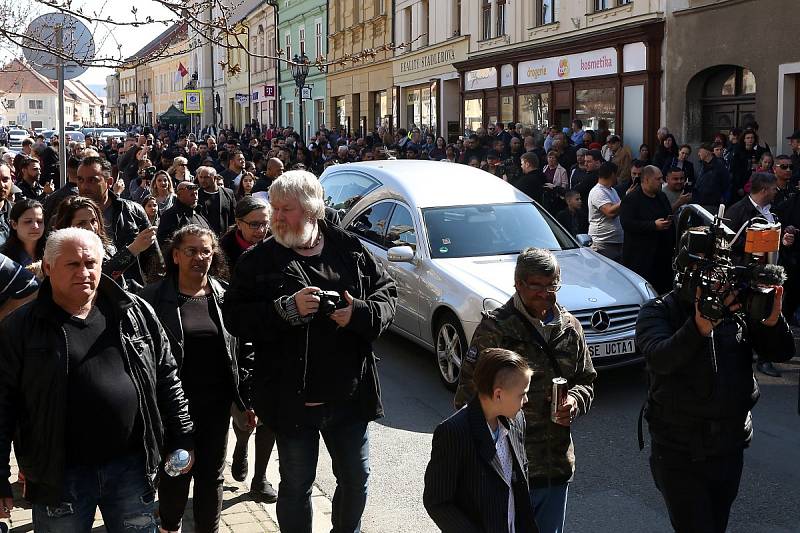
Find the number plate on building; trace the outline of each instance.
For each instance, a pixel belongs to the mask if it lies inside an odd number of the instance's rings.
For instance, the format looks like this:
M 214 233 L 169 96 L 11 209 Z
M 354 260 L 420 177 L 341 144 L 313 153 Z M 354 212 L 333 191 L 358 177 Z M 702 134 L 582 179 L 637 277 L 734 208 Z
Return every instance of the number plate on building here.
M 593 358 L 600 358 L 621 355 L 634 353 L 636 349 L 634 339 L 627 339 L 625 340 L 604 343 L 590 344 L 589 346 L 590 356 Z

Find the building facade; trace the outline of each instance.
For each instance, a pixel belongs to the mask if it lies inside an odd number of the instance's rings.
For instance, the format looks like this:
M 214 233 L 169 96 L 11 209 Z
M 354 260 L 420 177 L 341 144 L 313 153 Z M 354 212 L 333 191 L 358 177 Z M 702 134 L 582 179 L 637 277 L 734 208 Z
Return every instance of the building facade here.
M 109 101 L 110 112 L 117 114 L 117 125 L 122 126 L 136 124 L 152 126 L 157 124 L 159 114 L 165 112 L 172 104 L 177 106 L 181 99 L 181 91 L 188 78 L 179 74 L 180 65 L 186 66 L 189 60 L 188 24 L 184 21 L 172 25 L 126 60 L 127 65 L 117 69 L 116 79 L 106 78 L 106 94 L 118 94 L 116 107 Z
M 394 14 L 389 0 L 338 0 L 330 3 L 328 15 L 329 47 L 328 61 L 340 61 L 329 67 L 327 76 L 328 126 L 363 135 L 372 129 L 382 116 L 391 115 L 390 108 L 393 91 L 393 63 L 394 53 L 390 50 L 377 52 L 377 48 L 399 42 L 393 22 Z M 348 60 L 349 56 L 360 53 L 366 50 L 373 50 L 375 54 L 354 63 Z
M 665 0 L 642 1 L 622 0 L 538 0 L 530 2 L 509 2 L 505 0 L 477 0 L 464 4 L 463 32 L 470 34 L 468 60 L 455 64 L 461 75 L 463 105 L 461 110 L 464 129 L 471 130 L 492 122 L 518 122 L 541 129 L 551 125 L 567 127 L 575 117 L 581 119 L 587 128 L 598 129 L 600 121 L 605 121 L 609 130 L 622 136 L 624 143 L 638 153 L 639 143 L 653 141 L 661 120 L 661 79 Z
M 4 125 L 13 125 L 29 128 L 58 129 L 58 87 L 56 81 L 47 79 L 32 68 L 24 60 L 14 59 L 0 69 L 0 90 L 3 94 L 1 104 Z M 65 80 L 65 96 L 64 119 L 66 125 L 72 123 L 84 126 L 95 126 L 101 123 L 101 108 L 104 102 L 79 80 Z
M 328 55 L 328 0 L 286 0 L 281 6 L 279 15 L 278 38 L 286 59 L 305 54 L 312 63 Z M 311 65 L 305 83 L 308 94 L 301 101 L 289 63 L 281 62 L 279 66 L 279 88 L 281 112 L 283 119 L 283 125 L 294 127 L 298 131 L 302 128 L 304 138 L 308 138 L 326 124 L 326 98 L 327 90 L 325 73 Z M 300 108 L 302 104 L 304 125 L 300 121 Z
M 116 72 L 105 77 L 106 93 L 106 102 L 104 124 L 117 126 L 121 124 L 120 109 L 120 93 L 119 72 Z
M 251 120 L 257 120 L 261 125 L 277 124 L 277 104 L 276 69 L 278 65 L 277 60 L 264 58 L 263 56 L 275 56 L 276 44 L 276 36 L 277 2 L 274 7 L 265 2 L 259 5 L 245 18 L 244 22 L 249 40 L 249 49 L 253 55 L 249 58 L 248 67 L 250 74 L 250 112 L 249 116 Z
M 469 38 L 461 33 L 462 11 L 462 1 L 399 0 L 395 4 L 394 23 L 396 36 L 402 43 L 411 43 L 410 47 L 394 51 L 393 72 L 393 100 L 395 104 L 390 106 L 391 114 L 384 112 L 382 100 L 376 107 L 374 126 L 389 123 L 392 115 L 396 115 L 393 125 L 405 128 L 419 127 L 422 131 L 444 136 L 449 142 L 455 142 L 459 136 L 460 126 L 461 88 L 458 71 L 453 64 L 466 61 L 469 50 Z M 376 110 L 380 104 L 381 114 Z
M 665 62 L 665 107 L 666 125 L 688 143 L 710 142 L 716 133 L 727 134 L 733 127 L 743 127 L 755 121 L 759 124 L 759 136 L 777 153 L 790 151 L 786 138 L 800 127 L 800 52 L 792 45 L 796 41 L 797 19 L 783 0 L 669 0 L 666 46 L 669 52 Z M 764 28 L 769 37 L 755 41 L 755 28 Z

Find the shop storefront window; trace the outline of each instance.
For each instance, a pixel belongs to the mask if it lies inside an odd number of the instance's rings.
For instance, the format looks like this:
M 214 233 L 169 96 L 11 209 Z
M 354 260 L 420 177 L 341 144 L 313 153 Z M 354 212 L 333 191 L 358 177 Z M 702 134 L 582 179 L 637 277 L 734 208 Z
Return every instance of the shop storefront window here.
M 419 124 L 421 130 L 423 134 L 430 130 L 431 122 L 431 92 L 429 86 L 421 90 L 420 108 L 421 112 Z
M 541 93 L 537 94 L 532 94 L 520 95 L 518 98 L 518 120 L 524 124 L 542 131 L 550 125 L 549 121 L 550 93 Z
M 615 133 L 616 125 L 616 109 L 617 101 L 616 88 L 612 87 L 603 88 L 576 90 L 575 95 L 576 110 L 575 111 L 576 118 L 581 119 L 586 128 L 595 130 L 599 129 L 599 120 L 606 120 L 608 129 L 611 133 Z
M 323 127 L 321 126 L 325 124 L 325 116 L 324 101 L 321 99 L 314 101 L 315 106 L 316 124 L 317 128 Z
M 433 81 L 431 85 L 430 91 L 431 95 L 430 104 L 430 131 L 434 133 L 434 135 L 438 135 L 438 117 L 437 113 L 439 93 L 438 86 L 438 82 Z
M 502 96 L 500 106 L 500 121 L 504 123 L 508 123 L 513 121 L 513 96 Z
M 342 127 L 347 128 L 346 109 L 346 101 L 344 97 L 340 97 L 336 99 L 336 110 L 337 124 Z
M 480 127 L 482 126 L 483 116 L 483 102 L 481 98 L 473 98 L 471 99 L 465 99 L 464 104 L 464 126 L 467 131 L 475 132 Z
M 290 102 L 286 104 L 286 114 L 287 126 L 294 126 L 294 110 L 293 103 Z
M 384 119 L 389 114 L 388 91 L 380 91 L 375 94 L 374 117 L 376 129 L 384 125 Z

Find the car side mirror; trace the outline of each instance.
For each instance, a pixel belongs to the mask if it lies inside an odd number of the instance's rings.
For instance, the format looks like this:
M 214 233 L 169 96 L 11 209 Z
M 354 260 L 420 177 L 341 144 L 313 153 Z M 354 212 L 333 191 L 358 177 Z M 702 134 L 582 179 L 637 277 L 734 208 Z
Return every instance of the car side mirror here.
M 403 245 L 405 246 L 398 246 L 390 248 L 387 252 L 387 257 L 390 262 L 398 262 L 413 263 L 415 251 L 409 246 Z
M 577 234 L 576 238 L 581 247 L 590 247 L 593 243 L 592 238 L 587 234 Z

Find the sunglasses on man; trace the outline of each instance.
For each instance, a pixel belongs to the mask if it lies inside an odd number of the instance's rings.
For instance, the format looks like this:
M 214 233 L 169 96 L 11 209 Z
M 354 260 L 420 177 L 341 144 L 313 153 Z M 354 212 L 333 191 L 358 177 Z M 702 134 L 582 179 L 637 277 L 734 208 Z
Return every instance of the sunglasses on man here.
M 792 170 L 793 168 L 793 164 L 777 164 L 776 166 L 782 169 L 783 170 Z

